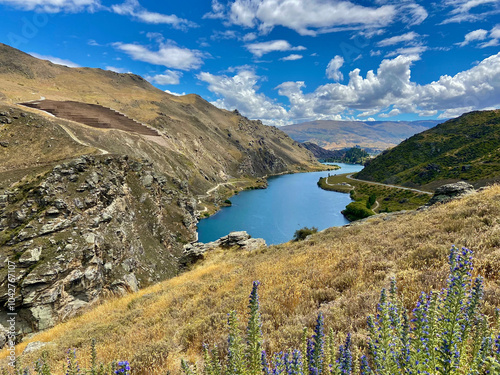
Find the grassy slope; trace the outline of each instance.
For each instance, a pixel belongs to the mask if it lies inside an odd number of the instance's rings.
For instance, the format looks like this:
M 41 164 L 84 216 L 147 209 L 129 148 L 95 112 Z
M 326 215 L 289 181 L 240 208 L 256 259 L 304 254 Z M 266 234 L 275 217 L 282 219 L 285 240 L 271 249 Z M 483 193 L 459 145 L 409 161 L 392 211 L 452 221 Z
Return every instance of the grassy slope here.
M 108 302 L 80 317 L 35 336 L 27 341 L 52 341 L 55 345 L 48 350 L 54 362 L 62 366 L 65 348 L 77 347 L 84 364 L 88 359 L 90 337 L 97 337 L 100 360 L 129 359 L 138 374 L 164 374 L 167 369 L 178 374 L 180 357 L 197 360 L 202 342 L 216 342 L 223 348 L 226 344 L 226 315 L 230 310 L 245 311 L 252 280 L 260 280 L 264 335 L 269 338 L 264 345 L 269 352 L 298 344 L 302 326 L 313 328 L 318 311 L 325 313 L 326 326 L 342 332 L 353 331 L 355 342 L 364 342 L 366 315 L 374 312 L 381 288 L 388 286 L 391 277 L 395 277 L 408 306 L 412 307 L 420 292 L 443 288 L 447 272 L 447 255 L 451 244 L 469 247 L 475 251 L 476 268 L 486 279 L 486 311 L 490 313 L 496 307 L 500 307 L 500 186 L 495 186 L 450 203 L 434 206 L 426 211 L 415 211 L 393 216 L 375 216 L 362 223 L 341 228 L 332 228 L 317 234 L 307 241 L 273 246 L 257 253 L 216 250 L 192 270 L 177 277 L 123 298 Z
M 358 145 L 364 148 L 379 150 L 383 150 L 396 145 L 405 139 L 417 133 L 436 125 L 438 121 L 393 122 L 389 121 L 377 122 L 345 121 L 320 120 L 318 121 L 308 122 L 286 126 L 281 128 L 294 139 L 299 142 L 311 141 L 326 149 L 333 150 L 351 147 Z
M 439 125 L 434 128 L 413 136 L 396 147 L 380 155 L 371 162 L 360 172 L 355 176 L 361 179 L 412 186 L 421 186 L 425 188 L 432 189 L 443 183 L 460 180 L 467 180 L 478 186 L 500 179 L 500 110 L 494 110 L 468 113 Z

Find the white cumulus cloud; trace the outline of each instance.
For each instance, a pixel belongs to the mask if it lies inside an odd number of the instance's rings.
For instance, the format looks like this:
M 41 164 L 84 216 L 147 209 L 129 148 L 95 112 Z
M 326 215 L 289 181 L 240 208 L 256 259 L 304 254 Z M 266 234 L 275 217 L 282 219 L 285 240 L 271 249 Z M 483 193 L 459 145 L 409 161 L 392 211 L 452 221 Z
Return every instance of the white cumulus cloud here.
M 261 57 L 265 54 L 276 51 L 296 51 L 305 50 L 306 48 L 302 46 L 298 46 L 294 47 L 288 41 L 284 40 L 274 40 L 271 41 L 256 43 L 247 44 L 246 47 L 253 55 L 257 57 Z
M 343 79 L 343 75 L 340 71 L 340 69 L 343 65 L 344 64 L 344 60 L 342 56 L 336 55 L 333 59 L 332 58 L 327 66 L 326 73 L 327 77 L 336 81 L 342 81 Z
M 181 29 L 189 27 L 197 27 L 195 23 L 185 19 L 180 18 L 175 15 L 168 15 L 149 11 L 142 7 L 138 1 L 139 0 L 127 0 L 121 4 L 112 5 L 111 8 L 114 13 L 121 15 L 128 15 L 142 22 L 152 24 L 168 24 L 175 28 Z
M 143 45 L 117 42 L 112 44 L 115 48 L 128 54 L 132 59 L 149 63 L 156 65 L 161 65 L 170 68 L 182 70 L 190 70 L 199 68 L 203 63 L 203 53 L 197 50 L 192 50 L 180 47 L 171 43 L 160 43 L 159 49 L 154 51 Z
M 488 109 L 500 107 L 500 53 L 486 58 L 470 69 L 458 73 L 453 76 L 444 75 L 429 84 L 420 85 L 411 80 L 411 66 L 419 61 L 419 55 L 400 55 L 391 59 L 384 59 L 376 71 L 370 70 L 363 77 L 360 69 L 354 69 L 349 73 L 347 84 L 329 83 L 318 87 L 308 93 L 304 93 L 305 84 L 303 81 L 285 82 L 277 86 L 278 94 L 288 99 L 290 109 L 259 92 L 258 83 L 260 78 L 253 71 L 243 70 L 232 76 L 217 76 L 206 73 L 199 74 L 198 79 L 209 84 L 209 90 L 220 96 L 213 104 L 226 109 L 237 109 L 252 119 L 262 119 L 265 123 L 282 124 L 319 119 L 348 119 L 357 111 L 359 117 L 375 116 L 384 117 L 391 117 L 406 113 L 415 113 L 421 116 L 435 116 L 439 114 L 439 118 L 449 118 L 474 110 Z
M 460 43 L 456 43 L 460 46 L 464 46 L 472 42 L 473 41 L 481 41 L 487 38 L 488 31 L 483 29 L 479 29 L 470 32 L 465 35 L 464 40 L 464 41 Z
M 293 61 L 298 60 L 303 58 L 303 56 L 298 54 L 292 54 L 290 55 L 282 58 L 279 60 L 286 61 Z
M 257 92 L 259 77 L 251 70 L 240 70 L 237 74 L 231 77 L 224 75 L 214 75 L 206 72 L 202 72 L 197 75 L 198 79 L 208 84 L 208 89 L 219 97 L 213 104 L 220 108 L 231 110 L 237 109 L 245 116 L 255 119 L 260 119 L 268 123 L 276 123 L 285 118 L 287 114 L 285 108 L 263 94 Z
M 176 96 L 183 96 L 187 94 L 185 92 L 181 93 L 174 92 L 167 90 L 165 90 L 166 93 Z
M 112 71 L 118 73 L 130 73 L 127 69 L 115 67 L 113 66 L 106 66 L 106 70 Z
M 362 29 L 383 27 L 393 22 L 397 15 L 397 10 L 395 5 L 369 6 L 363 6 L 350 1 L 342 0 L 333 0 L 329 1 L 319 0 L 236 0 L 223 7 L 216 0 L 212 4 L 213 10 L 209 17 L 226 19 L 228 23 L 248 27 L 258 27 L 262 33 L 267 33 L 277 26 L 282 26 L 294 30 L 302 35 L 314 35 L 322 33 L 335 31 L 339 28 L 349 28 Z M 425 10 L 417 5 L 409 14 L 413 12 L 417 24 L 424 16 Z
M 147 76 L 146 79 L 152 83 L 156 83 L 160 85 L 175 85 L 180 83 L 180 79 L 183 75 L 182 72 L 167 70 L 162 74 L 160 74 L 153 76 Z
M 420 35 L 412 31 L 407 33 L 400 35 L 384 39 L 378 42 L 377 45 L 379 47 L 384 47 L 394 45 L 401 43 L 405 43 L 414 41 Z

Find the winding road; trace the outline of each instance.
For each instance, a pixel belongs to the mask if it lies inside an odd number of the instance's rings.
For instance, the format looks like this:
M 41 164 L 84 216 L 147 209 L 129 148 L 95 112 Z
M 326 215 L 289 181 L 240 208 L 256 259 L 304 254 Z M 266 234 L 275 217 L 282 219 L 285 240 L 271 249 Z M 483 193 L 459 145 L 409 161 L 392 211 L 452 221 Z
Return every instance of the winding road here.
M 420 193 L 429 195 L 433 195 L 434 193 L 417 189 L 399 186 L 397 185 L 393 185 L 375 182 L 357 179 L 352 177 L 352 174 L 347 174 L 346 178 L 351 180 L 379 186 L 395 188 L 399 189 L 412 191 Z M 328 176 L 325 181 L 327 185 L 332 186 L 341 185 L 339 184 L 332 184 L 328 182 L 329 177 L 334 177 L 332 176 Z M 351 185 L 346 183 L 346 184 L 341 186 L 348 186 L 353 188 L 354 189 L 355 187 Z
M 352 173 L 348 175 L 345 177 L 354 181 L 357 181 L 369 184 L 377 185 L 386 187 L 390 187 L 399 189 L 412 191 L 425 194 L 431 195 L 435 194 L 434 193 L 417 189 L 404 187 L 396 185 L 385 184 L 381 183 L 363 180 L 357 179 L 352 177 Z
M 78 138 L 76 136 L 71 130 L 64 125 L 60 123 L 56 124 L 61 127 L 70 137 L 70 138 L 81 145 L 88 147 L 92 147 L 97 149 L 104 155 L 109 153 L 109 152 L 103 149 L 90 145 L 89 144 L 84 142 Z

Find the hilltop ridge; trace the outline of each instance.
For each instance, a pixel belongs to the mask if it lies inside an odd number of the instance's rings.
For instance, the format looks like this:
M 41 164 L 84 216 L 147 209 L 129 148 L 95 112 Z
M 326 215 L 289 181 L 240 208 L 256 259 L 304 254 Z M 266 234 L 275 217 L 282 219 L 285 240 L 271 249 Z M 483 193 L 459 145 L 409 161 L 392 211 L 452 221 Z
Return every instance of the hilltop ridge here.
M 430 129 L 413 136 L 392 149 L 388 150 L 369 162 L 364 169 L 354 176 L 360 179 L 427 189 L 433 190 L 442 184 L 464 180 L 478 187 L 483 186 L 500 180 L 500 110 L 478 111 L 467 113 L 455 119 L 449 120 Z

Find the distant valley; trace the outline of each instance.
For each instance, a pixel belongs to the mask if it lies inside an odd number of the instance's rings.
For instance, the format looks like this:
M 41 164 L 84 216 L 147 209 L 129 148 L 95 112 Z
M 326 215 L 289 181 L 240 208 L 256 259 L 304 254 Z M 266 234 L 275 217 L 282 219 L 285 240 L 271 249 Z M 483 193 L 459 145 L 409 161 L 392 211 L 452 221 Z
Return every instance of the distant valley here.
M 298 142 L 312 142 L 328 150 L 336 150 L 359 146 L 371 153 L 376 153 L 395 146 L 407 138 L 433 127 L 446 120 L 395 121 L 345 121 L 319 120 L 315 121 L 285 126 L 280 128 L 292 138 Z

